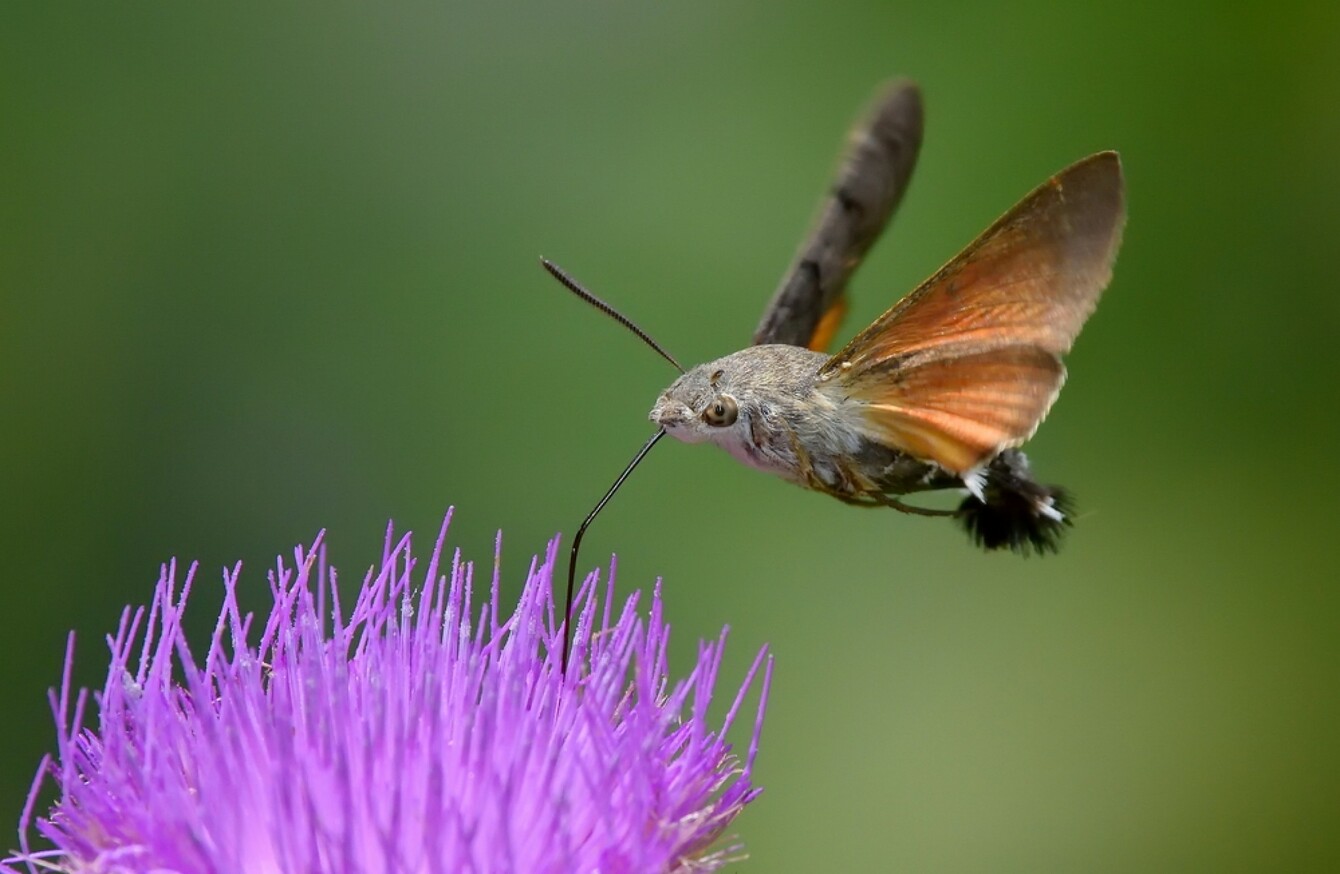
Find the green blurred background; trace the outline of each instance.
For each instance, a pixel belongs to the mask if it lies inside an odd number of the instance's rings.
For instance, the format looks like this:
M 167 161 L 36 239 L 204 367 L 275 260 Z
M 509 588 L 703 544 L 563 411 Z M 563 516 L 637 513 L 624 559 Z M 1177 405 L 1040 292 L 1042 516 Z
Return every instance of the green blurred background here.
M 764 641 L 776 648 L 777 673 L 758 775 L 767 793 L 736 823 L 757 871 L 1313 871 L 1340 868 L 1340 622 L 1336 522 L 1340 304 L 1335 252 L 1340 229 L 1340 14 L 1335 3 L 1059 4 L 1037 0 L 1007 4 L 787 3 L 534 3 L 191 7 L 10 5 L 0 27 L 0 389 L 3 393 L 0 691 L 8 711 L 0 731 L 0 826 L 15 823 L 37 759 L 54 741 L 43 693 L 58 679 L 66 629 L 78 630 L 77 681 L 98 684 L 119 608 L 146 599 L 164 558 L 199 559 L 206 582 L 240 558 L 250 599 L 263 604 L 265 567 L 322 528 L 349 585 L 376 557 L 387 518 L 429 540 L 449 503 L 459 506 L 451 541 L 487 565 L 496 529 L 505 530 L 503 570 L 513 596 L 533 553 L 576 524 L 650 431 L 644 414 L 674 373 L 620 329 L 570 298 L 535 263 L 549 255 L 640 322 L 681 358 L 698 362 L 743 346 L 829 180 L 843 132 L 883 78 L 904 73 L 922 83 L 928 107 L 923 159 L 891 232 L 855 279 L 850 336 L 1050 173 L 1099 148 L 1122 150 L 1131 215 L 1113 286 L 1070 359 L 1070 386 L 1029 450 L 1042 477 L 1074 488 L 1085 512 L 1062 555 L 1045 561 L 979 553 L 948 523 L 853 509 L 747 470 L 716 450 L 663 444 L 587 537 L 588 567 L 617 551 L 622 588 L 646 587 L 663 574 L 681 666 L 695 639 L 732 624 L 730 683 Z M 200 587 L 202 630 L 215 589 Z

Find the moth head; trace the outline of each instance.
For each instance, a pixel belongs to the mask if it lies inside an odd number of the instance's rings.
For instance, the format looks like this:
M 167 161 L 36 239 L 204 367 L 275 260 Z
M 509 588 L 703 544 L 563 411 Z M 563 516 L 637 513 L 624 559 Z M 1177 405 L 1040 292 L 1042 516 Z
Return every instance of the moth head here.
M 714 363 L 697 367 L 684 374 L 662 393 L 648 417 L 672 436 L 684 442 L 693 443 L 728 440 L 737 429 L 745 426 L 740 399 L 730 391 L 725 370 Z

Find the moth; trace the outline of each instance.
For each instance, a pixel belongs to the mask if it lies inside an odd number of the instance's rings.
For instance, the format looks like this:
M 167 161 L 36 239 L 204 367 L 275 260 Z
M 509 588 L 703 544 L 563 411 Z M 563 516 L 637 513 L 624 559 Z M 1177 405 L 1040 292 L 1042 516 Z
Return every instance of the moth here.
M 637 334 L 682 372 L 659 396 L 649 414 L 658 429 L 578 528 L 569 558 L 568 611 L 581 539 L 588 526 L 656 442 L 667 434 L 686 443 L 712 443 L 749 466 L 856 506 L 883 507 L 921 515 L 953 517 L 984 549 L 1043 553 L 1056 550 L 1071 517 L 1071 502 L 1064 488 L 1038 483 L 1020 446 L 1032 436 L 1059 394 L 1067 372 L 1062 362 L 1109 281 L 1125 221 L 1124 185 L 1119 156 L 1111 151 L 1093 154 L 1060 171 L 1010 209 L 971 244 L 832 355 L 826 352 L 845 312 L 848 282 L 905 193 L 922 141 L 923 106 L 916 84 L 901 80 L 886 87 L 854 131 L 844 161 L 816 222 L 776 290 L 747 348 L 686 370 L 644 331 L 546 259 L 541 262 L 566 287 Z M 907 494 L 957 488 L 966 494 L 956 510 L 929 509 L 903 500 Z M 570 612 L 565 614 L 564 669 L 567 665 Z

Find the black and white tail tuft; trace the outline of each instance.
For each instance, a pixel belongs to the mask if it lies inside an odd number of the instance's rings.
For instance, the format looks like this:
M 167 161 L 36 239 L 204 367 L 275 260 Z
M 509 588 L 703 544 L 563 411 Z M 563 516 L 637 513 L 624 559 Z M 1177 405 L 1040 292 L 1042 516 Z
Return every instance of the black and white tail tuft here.
M 1072 500 L 1068 493 L 1059 487 L 1040 484 L 1033 480 L 1024 454 L 1017 450 L 1006 450 L 996 457 L 986 469 L 980 495 L 971 495 L 964 500 L 957 511 L 957 517 L 973 541 L 986 550 L 1008 549 L 1023 554 L 1056 552 L 1065 529 L 1071 526 Z

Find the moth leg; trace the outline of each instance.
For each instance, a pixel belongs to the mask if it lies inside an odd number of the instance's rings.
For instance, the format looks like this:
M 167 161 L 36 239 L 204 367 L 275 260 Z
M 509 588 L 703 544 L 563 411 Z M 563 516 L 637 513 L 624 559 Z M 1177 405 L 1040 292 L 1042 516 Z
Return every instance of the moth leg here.
M 957 515 L 957 511 L 925 508 L 907 504 L 892 496 L 880 492 L 874 484 L 840 459 L 835 463 L 844 481 L 850 484 L 851 491 L 845 491 L 827 483 L 816 473 L 809 453 L 805 450 L 793 430 L 788 429 L 788 437 L 791 448 L 796 458 L 799 472 L 808 488 L 831 496 L 850 505 L 864 507 L 890 507 L 904 513 L 930 517 L 945 517 Z
M 861 506 L 886 506 L 907 514 L 931 517 L 957 516 L 957 511 L 926 508 L 904 503 L 897 498 L 882 492 L 872 483 L 844 463 L 839 462 L 839 468 L 845 478 L 853 483 L 861 496 L 871 501 Z
M 880 505 L 890 507 L 904 513 L 915 515 L 931 517 L 951 517 L 959 515 L 957 510 L 943 510 L 921 507 L 905 503 L 892 496 L 880 494 L 870 496 Z
M 818 489 L 848 505 L 860 507 L 869 508 L 885 506 L 882 503 L 876 500 L 872 496 L 862 495 L 852 495 L 825 488 Z
M 854 494 L 842 491 L 824 481 L 816 472 L 811 458 L 792 429 L 788 428 L 787 434 L 791 449 L 796 458 L 799 473 L 808 488 L 828 495 L 853 506 L 870 507 L 881 506 L 861 493 Z M 842 472 L 849 482 L 853 481 L 845 467 Z
M 804 448 L 793 429 L 787 427 L 787 435 L 791 450 L 795 456 L 799 473 L 808 488 L 830 494 L 834 494 L 833 489 L 819 477 L 815 471 L 810 455 Z

